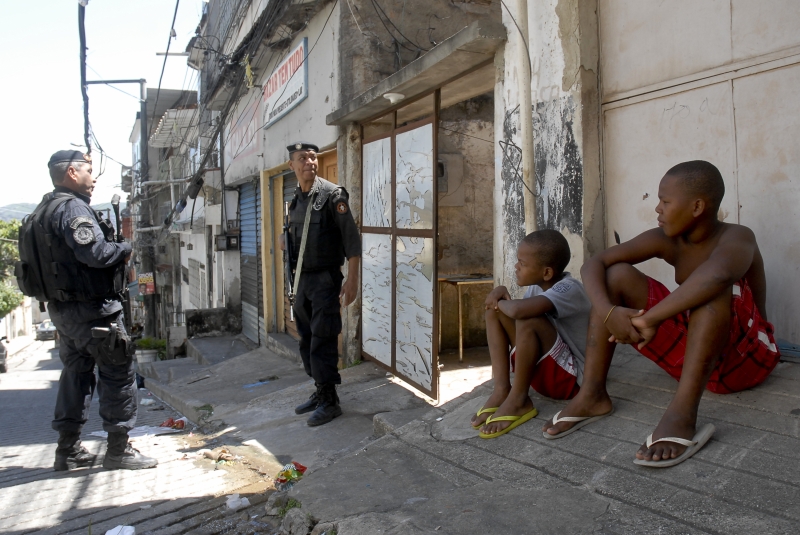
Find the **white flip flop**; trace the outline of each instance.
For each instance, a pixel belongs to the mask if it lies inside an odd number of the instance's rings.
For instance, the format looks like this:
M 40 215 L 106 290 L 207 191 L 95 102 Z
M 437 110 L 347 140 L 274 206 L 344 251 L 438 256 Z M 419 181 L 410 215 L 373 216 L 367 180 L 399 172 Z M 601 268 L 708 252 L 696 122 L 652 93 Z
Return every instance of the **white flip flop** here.
M 543 430 L 543 438 L 550 440 L 561 438 L 579 429 L 584 426 L 610 415 L 614 412 L 613 406 L 612 409 L 607 413 L 602 415 L 591 417 L 567 417 L 559 418 L 561 411 L 555 414 L 552 420 L 554 425 L 563 422 L 578 422 L 569 429 L 555 435 L 552 435 Z
M 712 424 L 706 424 L 699 430 L 695 434 L 692 440 L 683 439 L 678 437 L 666 437 L 652 441 L 652 433 L 647 437 L 646 444 L 648 449 L 654 444 L 661 442 L 671 442 L 687 446 L 687 449 L 679 456 L 673 459 L 655 461 L 651 461 L 635 459 L 633 464 L 655 468 L 665 468 L 677 465 L 694 455 L 698 451 L 708 442 L 714 433 L 716 427 Z

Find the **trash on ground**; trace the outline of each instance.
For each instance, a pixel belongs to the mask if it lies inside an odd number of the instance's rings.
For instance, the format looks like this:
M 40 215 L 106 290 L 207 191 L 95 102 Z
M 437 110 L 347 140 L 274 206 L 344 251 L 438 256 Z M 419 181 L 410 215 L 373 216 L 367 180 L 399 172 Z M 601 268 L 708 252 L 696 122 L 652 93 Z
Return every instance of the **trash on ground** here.
M 227 496 L 226 504 L 229 510 L 234 511 L 243 508 L 248 507 L 251 505 L 247 497 L 240 498 L 239 494 L 235 493 Z
M 182 417 L 176 420 L 172 418 L 166 420 L 158 427 L 166 428 L 170 428 L 178 430 L 184 429 L 188 423 L 188 419 L 186 417 Z
M 107 531 L 106 530 L 105 535 L 135 535 L 135 528 L 132 526 L 119 525 Z
M 228 448 L 223 446 L 213 450 L 207 449 L 202 449 L 197 452 L 198 457 L 202 457 L 210 459 L 216 462 L 234 462 L 242 459 L 242 457 L 233 454 Z
M 294 460 L 283 467 L 274 480 L 274 486 L 279 491 L 287 491 L 292 488 L 294 484 L 302 478 L 304 473 L 307 471 L 307 468 Z
M 136 427 L 130 431 L 128 434 L 130 438 L 153 436 L 166 434 L 177 433 L 181 431 L 181 429 L 176 429 L 163 427 L 149 426 L 142 426 L 140 427 Z M 97 431 L 89 433 L 89 435 L 103 438 L 107 438 L 108 434 L 106 431 Z
M 150 398 L 146 398 L 141 400 L 140 404 L 144 406 L 153 405 L 157 402 L 154 399 Z
M 443 419 L 443 417 L 440 417 L 436 418 L 437 423 L 438 421 L 442 421 Z

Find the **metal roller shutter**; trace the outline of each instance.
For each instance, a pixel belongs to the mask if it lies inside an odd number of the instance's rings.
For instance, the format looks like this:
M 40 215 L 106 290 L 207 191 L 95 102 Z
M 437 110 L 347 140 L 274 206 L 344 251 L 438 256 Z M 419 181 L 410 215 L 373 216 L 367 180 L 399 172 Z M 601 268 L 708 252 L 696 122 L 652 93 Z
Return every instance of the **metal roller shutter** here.
M 240 215 L 240 245 L 241 251 L 240 264 L 242 307 L 242 333 L 254 342 L 259 343 L 259 304 L 262 310 L 260 285 L 261 273 L 260 267 L 259 218 L 260 206 L 257 183 L 250 183 L 241 186 L 239 195 L 240 203 L 239 211 Z

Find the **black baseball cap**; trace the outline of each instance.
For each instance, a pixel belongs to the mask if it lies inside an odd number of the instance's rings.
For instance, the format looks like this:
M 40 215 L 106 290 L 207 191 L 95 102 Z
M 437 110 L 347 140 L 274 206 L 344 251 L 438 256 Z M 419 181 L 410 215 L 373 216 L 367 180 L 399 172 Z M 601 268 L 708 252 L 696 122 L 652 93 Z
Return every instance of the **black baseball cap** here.
M 76 150 L 62 150 L 53 154 L 48 162 L 48 168 L 52 167 L 55 164 L 65 162 L 70 163 L 76 161 L 80 162 L 91 163 L 91 156 Z
M 306 151 L 310 150 L 319 153 L 319 147 L 314 144 L 306 142 L 299 141 L 286 146 L 290 156 L 293 152 L 302 151 Z

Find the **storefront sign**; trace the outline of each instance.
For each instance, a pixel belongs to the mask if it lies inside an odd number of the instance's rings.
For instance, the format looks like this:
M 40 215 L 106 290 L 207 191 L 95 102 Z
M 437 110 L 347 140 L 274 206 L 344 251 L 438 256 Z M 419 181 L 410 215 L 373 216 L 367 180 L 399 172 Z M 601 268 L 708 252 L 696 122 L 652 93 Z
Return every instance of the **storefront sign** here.
M 224 142 L 226 183 L 257 173 L 260 168 L 258 156 L 264 151 L 261 150 L 263 135 L 261 128 L 262 114 L 260 93 L 254 93 L 237 104 L 231 115 L 232 119 L 226 126 Z
M 155 294 L 155 286 L 153 274 L 151 271 L 146 273 L 142 273 L 138 275 L 139 293 L 140 295 L 149 294 Z
M 308 96 L 308 64 L 306 60 L 307 54 L 307 38 L 304 38 L 300 44 L 288 54 L 286 58 L 278 65 L 265 84 L 264 95 L 264 127 L 267 128 L 279 120 Z

